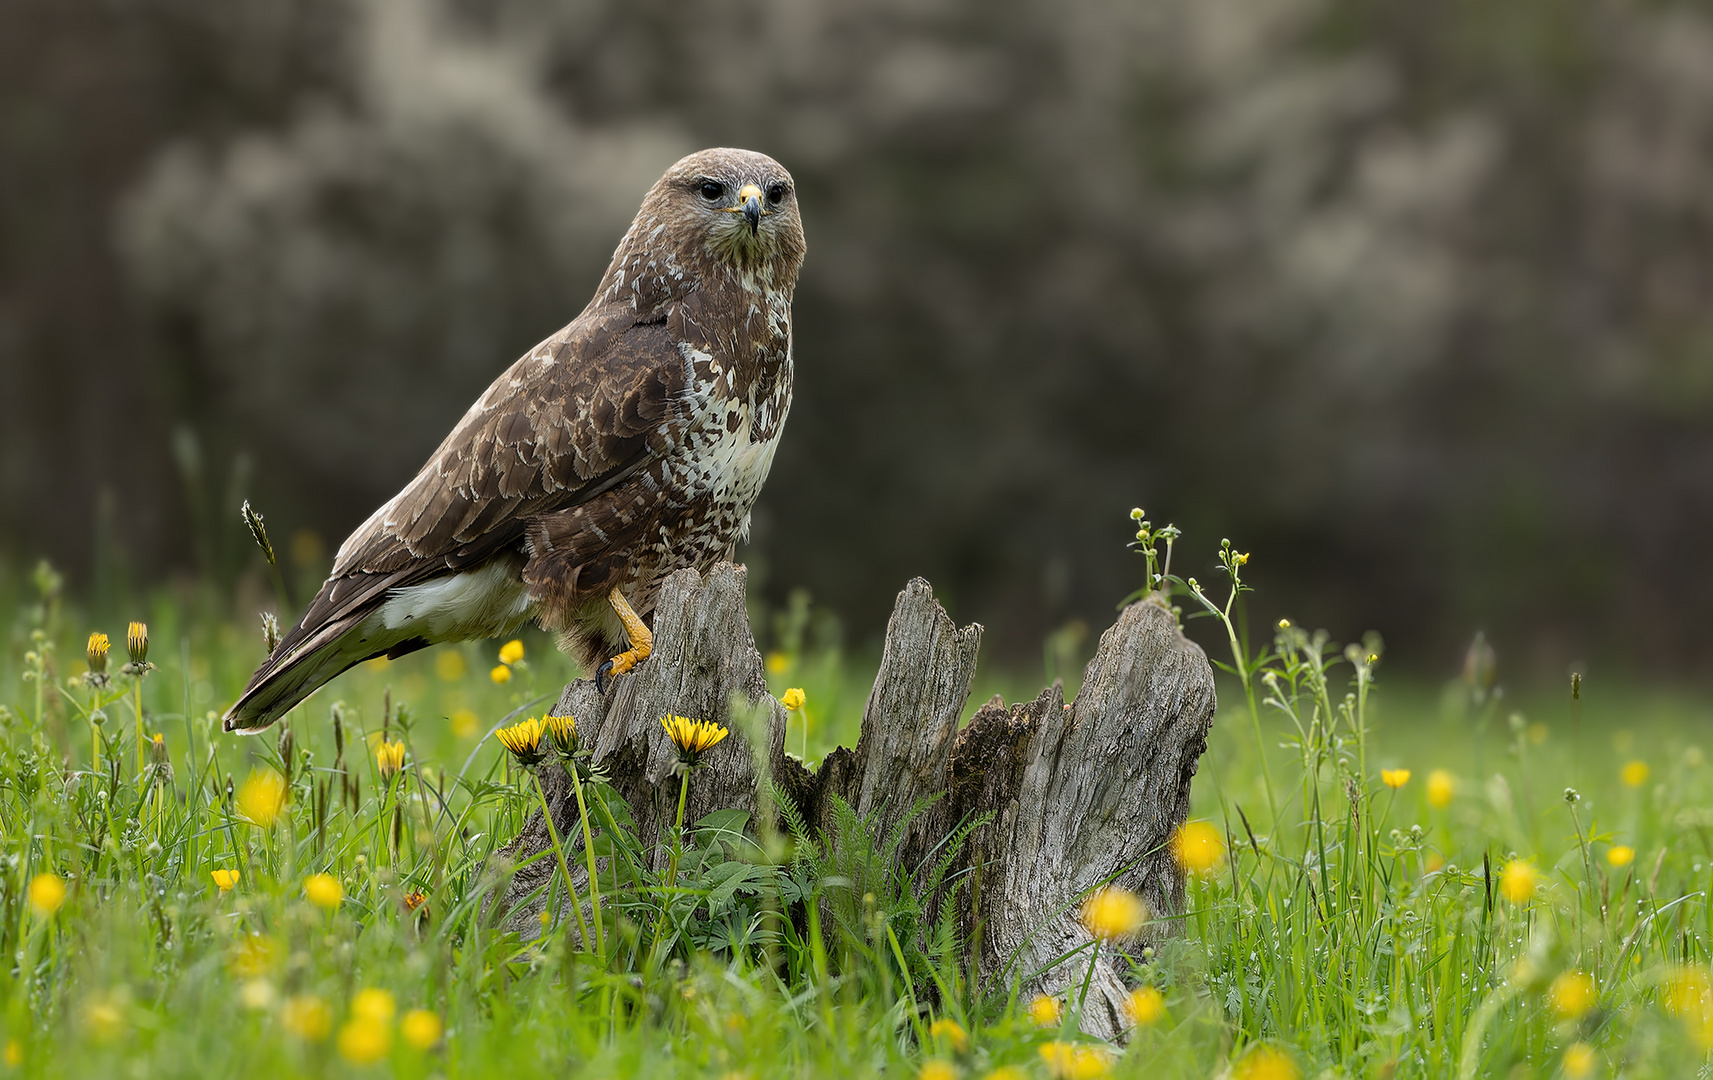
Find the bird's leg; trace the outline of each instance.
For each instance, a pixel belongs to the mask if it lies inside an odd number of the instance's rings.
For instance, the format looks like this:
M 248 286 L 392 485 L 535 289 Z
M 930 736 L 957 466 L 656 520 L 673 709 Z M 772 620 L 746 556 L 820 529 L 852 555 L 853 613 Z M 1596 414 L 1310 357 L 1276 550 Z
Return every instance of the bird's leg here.
M 652 634 L 641 618 L 627 602 L 616 586 L 609 594 L 609 601 L 625 627 L 630 648 L 601 665 L 596 674 L 597 693 L 604 693 L 606 676 L 627 673 L 651 654 L 653 645 Z

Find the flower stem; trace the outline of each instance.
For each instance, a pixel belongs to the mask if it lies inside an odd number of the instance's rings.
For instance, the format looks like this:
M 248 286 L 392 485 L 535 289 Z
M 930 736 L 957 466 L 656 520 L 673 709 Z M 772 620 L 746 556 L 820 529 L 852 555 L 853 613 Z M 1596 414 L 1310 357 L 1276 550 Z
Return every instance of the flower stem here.
M 651 954 L 657 949 L 664 926 L 671 899 L 671 891 L 675 888 L 681 850 L 682 830 L 690 771 L 687 767 L 682 771 L 681 785 L 675 821 L 667 875 L 664 882 L 662 905 L 652 937 Z
M 569 873 L 551 811 L 545 798 L 544 787 L 538 774 L 536 787 L 560 873 L 564 877 L 584 947 L 588 948 L 590 939 L 587 926 L 582 913 L 580 900 Z
M 142 675 L 133 677 L 133 694 L 135 709 L 136 739 L 137 770 L 140 778 L 144 771 L 144 734 L 141 695 Z
M 605 948 L 600 895 L 595 856 L 592 849 L 592 835 L 582 787 L 575 762 L 570 762 L 568 768 L 571 776 L 582 825 L 588 877 L 592 903 L 592 915 L 595 926 L 598 954 L 605 960 Z

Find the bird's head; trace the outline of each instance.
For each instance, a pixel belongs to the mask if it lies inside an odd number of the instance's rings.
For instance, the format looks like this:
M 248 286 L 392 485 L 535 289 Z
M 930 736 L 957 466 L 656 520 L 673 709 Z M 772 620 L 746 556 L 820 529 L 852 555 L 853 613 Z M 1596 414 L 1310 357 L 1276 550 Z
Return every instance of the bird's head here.
M 672 166 L 650 192 L 639 214 L 636 228 L 651 230 L 664 224 L 661 233 L 680 259 L 694 263 L 712 260 L 769 285 L 793 286 L 806 249 L 793 178 L 783 166 L 766 155 L 746 150 L 723 148 L 706 150 L 685 157 Z

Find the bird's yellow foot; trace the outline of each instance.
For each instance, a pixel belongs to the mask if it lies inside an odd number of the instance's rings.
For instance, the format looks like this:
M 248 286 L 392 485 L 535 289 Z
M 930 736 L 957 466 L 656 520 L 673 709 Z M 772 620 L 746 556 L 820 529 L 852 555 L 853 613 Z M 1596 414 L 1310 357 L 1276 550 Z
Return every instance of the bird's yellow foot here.
M 609 601 L 625 627 L 630 649 L 612 658 L 600 666 L 596 674 L 597 693 L 604 693 L 607 676 L 627 673 L 651 654 L 653 643 L 652 634 L 641 618 L 631 607 L 618 589 L 614 588 L 609 595 Z

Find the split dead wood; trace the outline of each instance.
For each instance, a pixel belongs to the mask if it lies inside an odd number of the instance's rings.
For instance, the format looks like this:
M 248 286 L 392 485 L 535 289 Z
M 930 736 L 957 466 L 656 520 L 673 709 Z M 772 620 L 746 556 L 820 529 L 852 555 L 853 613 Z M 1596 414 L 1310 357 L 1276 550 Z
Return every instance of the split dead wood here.
M 771 814 L 764 786 L 771 779 L 807 821 L 829 833 L 835 794 L 888 835 L 920 799 L 933 798 L 931 809 L 911 819 L 898 856 L 900 866 L 926 865 L 961 823 L 992 815 L 969 835 L 960 858 L 959 922 L 976 952 L 976 973 L 1001 989 L 1015 978 L 1024 994 L 1079 994 L 1087 970 L 1089 937 L 1079 919 L 1081 898 L 1108 881 L 1143 896 L 1154 918 L 1136 939 L 1102 947 L 1083 1014 L 1084 1031 L 1110 1037 L 1122 1033 L 1127 964 L 1121 958 L 1164 936 L 1183 909 L 1184 879 L 1170 852 L 1170 838 L 1187 817 L 1190 790 L 1216 705 L 1211 668 L 1201 650 L 1182 636 L 1173 613 L 1155 598 L 1130 604 L 1102 636 L 1076 699 L 1067 706 L 1058 685 L 1009 708 L 997 697 L 960 725 L 976 669 L 981 626 L 956 627 L 923 579 L 912 580 L 898 595 L 857 746 L 835 750 L 812 773 L 784 750 L 786 711 L 769 693 L 745 609 L 745 572 L 721 563 L 704 577 L 686 569 L 666 580 L 654 616 L 652 658 L 599 695 L 587 679 L 566 686 L 556 713 L 574 715 L 599 767 L 632 808 L 638 835 L 662 867 L 679 790 L 660 718 L 669 713 L 717 721 L 733 733 L 706 756 L 691 785 L 686 823 L 723 808 Z M 554 862 L 539 811 L 500 853 L 502 865 L 517 867 L 502 897 L 506 920 L 523 933 L 534 932 Z M 577 889 L 584 889 L 579 818 L 568 780 L 556 764 L 540 772 Z

